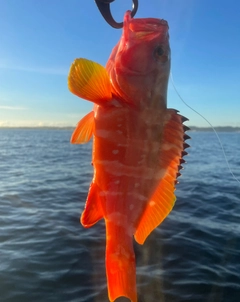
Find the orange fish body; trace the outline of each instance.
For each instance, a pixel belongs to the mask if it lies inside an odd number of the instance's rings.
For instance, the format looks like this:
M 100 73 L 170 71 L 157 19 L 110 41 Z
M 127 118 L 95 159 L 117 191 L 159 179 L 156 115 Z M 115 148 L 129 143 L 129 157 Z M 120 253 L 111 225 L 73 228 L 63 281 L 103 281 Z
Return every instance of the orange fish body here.
M 125 296 L 133 302 L 137 302 L 135 257 L 133 247 L 133 235 L 138 243 L 143 244 L 147 236 L 161 223 L 171 210 L 176 199 L 174 193 L 176 180 L 186 145 L 183 140 L 188 137 L 184 134 L 185 127 L 182 123 L 185 119 L 172 109 L 167 109 L 167 89 L 170 66 L 170 51 L 168 39 L 168 26 L 166 21 L 152 18 L 144 19 L 131 19 L 130 12 L 126 12 L 124 20 L 123 34 L 120 41 L 114 49 L 105 68 L 98 64 L 84 59 L 77 59 L 71 66 L 69 77 L 69 88 L 72 92 L 80 97 L 94 102 L 94 110 L 84 117 L 78 124 L 71 139 L 72 143 L 85 143 L 93 136 L 93 158 L 94 176 L 90 187 L 84 212 L 81 217 L 81 223 L 86 227 L 90 227 L 104 217 L 106 225 L 106 267 L 109 297 L 110 301 L 114 301 L 121 296 Z

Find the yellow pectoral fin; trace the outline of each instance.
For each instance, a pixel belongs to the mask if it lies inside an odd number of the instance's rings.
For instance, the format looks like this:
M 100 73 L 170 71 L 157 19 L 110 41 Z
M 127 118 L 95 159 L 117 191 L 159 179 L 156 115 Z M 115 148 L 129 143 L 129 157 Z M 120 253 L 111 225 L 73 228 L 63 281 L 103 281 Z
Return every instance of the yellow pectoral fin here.
M 94 123 L 94 113 L 92 110 L 91 112 L 81 119 L 77 125 L 72 135 L 71 139 L 71 143 L 75 144 L 79 144 L 86 143 L 91 139 L 93 131 Z
M 168 112 L 164 128 L 162 143 L 162 148 L 160 151 L 161 169 L 165 169 L 165 174 L 160 180 L 157 188 L 149 200 L 137 226 L 134 236 L 136 240 L 139 244 L 143 244 L 149 234 L 166 218 L 173 208 L 176 198 L 174 194 L 176 179 L 180 173 L 179 174 L 179 169 L 181 169 L 182 157 L 187 153 L 183 150 L 189 146 L 183 141 L 189 138 L 184 132 L 189 129 L 181 123 L 186 120 L 174 110 L 168 108 Z
M 75 60 L 71 66 L 69 73 L 68 80 L 68 86 L 70 91 L 81 98 L 91 101 L 99 105 L 104 105 L 105 102 L 112 99 L 111 87 L 111 83 L 107 72 L 105 68 L 101 65 L 92 61 L 80 58 Z

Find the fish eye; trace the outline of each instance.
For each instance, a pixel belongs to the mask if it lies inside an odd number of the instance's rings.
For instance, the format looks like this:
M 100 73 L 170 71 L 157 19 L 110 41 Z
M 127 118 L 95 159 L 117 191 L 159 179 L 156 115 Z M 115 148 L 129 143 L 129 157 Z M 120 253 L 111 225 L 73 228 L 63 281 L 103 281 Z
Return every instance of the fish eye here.
M 159 46 L 155 49 L 154 53 L 156 57 L 160 57 L 164 54 L 164 50 L 163 50 L 162 46 Z
M 162 46 L 157 46 L 154 51 L 154 55 L 155 59 L 163 63 L 167 62 L 169 59 L 169 54 L 167 50 L 166 52 Z

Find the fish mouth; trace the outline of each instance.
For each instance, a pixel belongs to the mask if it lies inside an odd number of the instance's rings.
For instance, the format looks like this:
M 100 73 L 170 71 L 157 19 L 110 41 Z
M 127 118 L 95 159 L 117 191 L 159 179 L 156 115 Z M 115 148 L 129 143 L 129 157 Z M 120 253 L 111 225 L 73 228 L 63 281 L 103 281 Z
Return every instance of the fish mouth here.
M 168 36 L 168 31 L 169 27 L 167 21 L 163 19 L 151 18 L 143 18 L 145 19 L 135 18 L 133 19 L 131 16 L 131 12 L 127 11 L 124 17 L 124 23 L 123 30 L 124 36 L 126 41 L 130 42 L 131 38 L 134 36 L 135 39 L 151 39 L 149 40 L 156 38 L 157 36 L 162 37 L 166 37 L 167 34 Z
M 168 30 L 168 23 L 167 21 L 163 19 L 152 18 L 148 18 L 146 19 L 131 19 L 129 25 L 129 29 L 133 32 L 153 32 L 157 31 L 158 32 L 164 30 L 162 29 Z M 138 21 L 141 20 L 141 23 Z

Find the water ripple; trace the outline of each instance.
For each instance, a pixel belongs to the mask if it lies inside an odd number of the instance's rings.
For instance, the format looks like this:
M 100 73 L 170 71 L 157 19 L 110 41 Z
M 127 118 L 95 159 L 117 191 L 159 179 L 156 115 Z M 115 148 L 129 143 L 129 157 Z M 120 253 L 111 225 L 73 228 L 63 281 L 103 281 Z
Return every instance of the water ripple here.
M 84 229 L 79 222 L 79 217 L 83 209 L 92 175 L 91 156 L 91 145 L 76 146 L 69 143 L 71 132 L 66 130 L 0 130 L 0 229 L 0 283 L 1 301 L 6 302 L 39 301 L 94 302 L 107 301 L 107 294 L 105 270 L 105 227 L 103 221 L 89 229 Z M 148 301 L 176 302 L 195 301 L 219 301 L 236 302 L 240 301 L 240 204 L 240 190 L 238 184 L 227 174 L 224 160 L 213 139 L 211 133 L 192 133 L 191 150 L 176 192 L 178 198 L 173 211 L 160 227 L 151 234 L 143 247 L 134 242 L 137 265 L 137 278 L 139 302 Z M 239 160 L 235 153 L 239 148 L 239 134 L 235 134 L 220 134 L 232 166 L 239 167 Z M 119 298 L 118 302 L 127 300 Z M 234 169 L 238 175 L 240 170 Z

